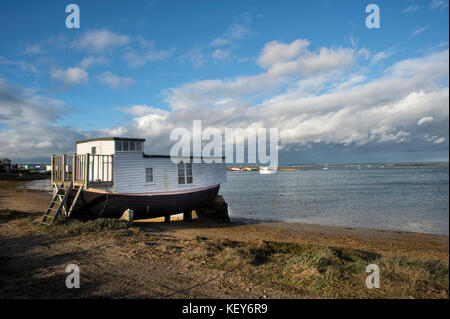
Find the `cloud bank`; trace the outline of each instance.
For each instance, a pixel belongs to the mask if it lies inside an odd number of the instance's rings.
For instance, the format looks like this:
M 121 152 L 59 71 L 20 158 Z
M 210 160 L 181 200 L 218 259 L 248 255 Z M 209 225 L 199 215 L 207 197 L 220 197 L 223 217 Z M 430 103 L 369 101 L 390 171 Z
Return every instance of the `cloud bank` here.
M 289 43 L 274 41 L 265 43 L 255 61 L 260 68 L 259 73 L 225 79 L 213 79 L 190 82 L 163 91 L 165 110 L 146 104 L 114 106 L 116 112 L 122 112 L 129 122 L 125 125 L 92 131 L 81 131 L 68 127 L 63 128 L 58 125 L 59 114 L 70 111 L 61 101 L 40 96 L 27 89 L 13 86 L 4 80 L 0 80 L 0 156 L 25 158 L 48 157 L 51 153 L 73 150 L 76 139 L 97 136 L 134 136 L 147 138 L 146 151 L 150 153 L 168 153 L 172 143 L 169 139 L 170 131 L 177 127 L 192 128 L 192 120 L 202 120 L 203 127 L 232 128 L 278 128 L 281 152 L 298 152 L 300 163 L 302 152 L 317 147 L 331 147 L 356 151 L 371 149 L 378 150 L 381 145 L 386 152 L 401 149 L 407 151 L 448 151 L 448 123 L 449 91 L 448 84 L 449 50 L 444 50 L 413 58 L 403 60 L 389 66 L 379 75 L 373 76 L 366 66 L 371 63 L 370 56 L 377 56 L 376 52 L 361 53 L 361 49 L 340 47 L 323 47 L 312 51 L 308 39 L 298 39 Z M 55 70 L 54 77 L 68 83 L 80 84 L 88 79 L 80 71 L 66 70 Z M 131 81 L 106 71 L 98 79 L 113 88 L 131 85 Z

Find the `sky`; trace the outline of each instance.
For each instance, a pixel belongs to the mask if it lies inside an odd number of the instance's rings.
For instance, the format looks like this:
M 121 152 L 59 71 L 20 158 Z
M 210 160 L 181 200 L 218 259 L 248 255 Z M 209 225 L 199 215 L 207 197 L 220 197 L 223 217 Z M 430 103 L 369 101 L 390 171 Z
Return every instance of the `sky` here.
M 156 0 L 134 1 L 6 1 L 0 1 L 0 157 L 9 157 L 15 162 L 48 162 L 51 154 L 74 152 L 76 140 L 103 136 L 146 137 L 145 152 L 152 154 L 167 154 L 174 142 L 169 140 L 170 132 L 177 127 L 192 128 L 193 120 L 202 120 L 202 127 L 257 129 L 278 127 L 280 164 L 322 163 L 430 162 L 448 161 L 449 149 L 449 5 L 448 0 L 348 1 L 231 1 L 164 1 Z M 66 5 L 76 3 L 80 10 L 80 28 L 66 28 Z M 376 3 L 380 10 L 380 28 L 366 28 L 366 5 Z

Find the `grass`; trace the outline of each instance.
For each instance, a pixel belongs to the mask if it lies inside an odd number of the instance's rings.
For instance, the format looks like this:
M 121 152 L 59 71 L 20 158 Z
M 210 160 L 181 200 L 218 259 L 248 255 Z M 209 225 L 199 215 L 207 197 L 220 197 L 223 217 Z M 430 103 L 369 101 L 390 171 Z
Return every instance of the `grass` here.
M 305 297 L 320 298 L 449 298 L 449 264 L 439 261 L 416 261 L 401 257 L 384 257 L 375 253 L 351 249 L 313 245 L 302 245 L 294 243 L 284 243 L 265 241 L 257 244 L 219 241 L 211 241 L 204 238 L 196 241 L 197 245 L 204 245 L 209 253 L 205 256 L 208 268 L 220 270 L 237 270 L 242 272 L 243 276 L 254 282 L 267 286 L 294 291 Z M 374 263 L 380 267 L 380 289 L 368 289 L 365 284 L 366 275 L 365 270 L 367 265 Z
M 5 220 L 23 219 L 28 218 L 29 214 L 27 214 L 27 213 L 14 210 L 4 209 L 0 209 L 0 220 Z
M 449 265 L 447 261 L 417 259 L 413 256 L 386 256 L 372 252 L 347 248 L 268 241 L 254 242 L 241 242 L 229 240 L 212 240 L 202 236 L 195 236 L 188 244 L 191 248 L 175 253 L 210 269 L 218 271 L 231 271 L 242 277 L 244 281 L 251 282 L 265 287 L 294 292 L 298 297 L 322 298 L 449 298 Z M 58 218 L 55 224 L 49 226 L 41 225 L 37 226 L 49 232 L 65 233 L 71 235 L 96 234 L 100 235 L 109 234 L 115 237 L 131 236 L 141 229 L 122 220 L 102 218 L 86 221 Z M 19 223 L 27 223 L 36 227 L 37 219 L 30 219 L 26 213 L 0 209 L 0 223 L 9 219 Z M 380 269 L 380 289 L 368 289 L 365 284 L 367 274 L 365 270 L 368 264 L 377 264 Z
M 90 233 L 97 233 L 118 230 L 125 230 L 130 227 L 130 223 L 126 221 L 115 219 L 104 218 L 100 218 L 93 220 L 84 221 L 75 219 L 66 219 L 62 217 L 58 217 L 56 221 L 51 225 L 42 225 L 43 228 L 48 231 L 53 231 L 66 233 L 72 235 L 76 235 Z

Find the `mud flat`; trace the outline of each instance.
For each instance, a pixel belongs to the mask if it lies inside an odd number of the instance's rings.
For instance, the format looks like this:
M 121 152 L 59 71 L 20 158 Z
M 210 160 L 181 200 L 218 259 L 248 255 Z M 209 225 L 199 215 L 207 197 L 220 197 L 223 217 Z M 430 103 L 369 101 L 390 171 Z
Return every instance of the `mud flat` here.
M 160 222 L 135 222 L 131 225 L 117 220 L 101 219 L 87 222 L 75 221 L 61 221 L 50 227 L 40 225 L 38 221 L 50 200 L 49 192 L 25 189 L 20 181 L 0 181 L 0 298 L 85 298 L 100 297 L 123 298 L 449 298 L 449 243 L 448 236 L 391 231 L 335 227 L 290 223 L 235 220 L 230 224 L 220 224 L 207 219 L 196 219 L 189 223 L 178 221 L 167 224 Z M 80 267 L 81 289 L 67 289 L 65 285 L 67 264 L 76 264 Z M 377 264 L 380 269 L 380 289 L 368 289 L 365 285 L 367 264 Z

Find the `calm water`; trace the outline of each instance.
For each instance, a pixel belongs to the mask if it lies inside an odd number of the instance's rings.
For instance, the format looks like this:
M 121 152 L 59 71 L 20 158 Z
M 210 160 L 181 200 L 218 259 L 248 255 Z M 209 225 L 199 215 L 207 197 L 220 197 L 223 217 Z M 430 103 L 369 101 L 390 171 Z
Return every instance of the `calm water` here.
M 327 170 L 315 169 L 304 171 L 281 171 L 271 175 L 261 175 L 257 172 L 228 172 L 228 182 L 222 185 L 220 192 L 228 202 L 230 215 L 234 217 L 299 222 L 315 224 L 385 229 L 393 229 L 428 233 L 449 234 L 449 168 L 375 168 L 358 170 L 354 168 L 331 168 Z M 40 180 L 27 183 L 27 188 L 51 190 L 49 180 Z
M 315 169 L 304 171 L 281 171 L 271 175 L 261 175 L 257 172 L 228 172 L 228 183 L 222 185 L 220 192 L 228 203 L 231 216 L 267 220 L 291 221 L 315 224 L 385 229 L 392 229 L 419 232 L 443 234 L 449 234 L 449 174 L 448 167 L 443 168 L 375 168 L 358 170 L 354 168 L 330 168 L 329 170 Z

